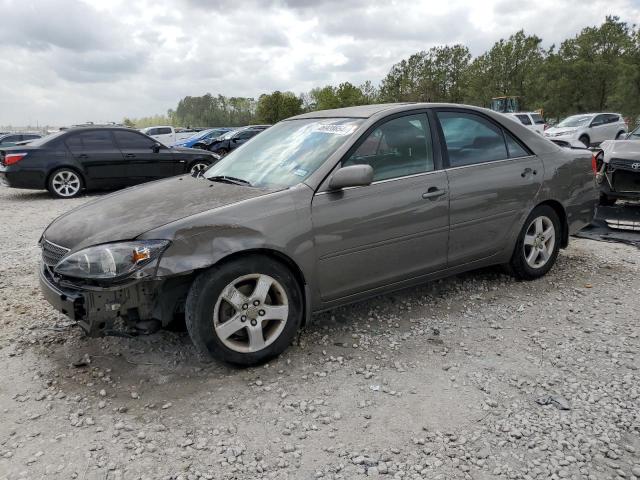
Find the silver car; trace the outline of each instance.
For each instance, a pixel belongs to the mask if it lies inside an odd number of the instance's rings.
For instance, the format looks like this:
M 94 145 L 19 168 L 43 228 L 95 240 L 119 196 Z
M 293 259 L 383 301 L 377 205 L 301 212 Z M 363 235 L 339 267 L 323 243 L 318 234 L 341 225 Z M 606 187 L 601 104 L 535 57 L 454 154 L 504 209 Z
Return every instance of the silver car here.
M 562 141 L 570 143 L 573 141 L 578 141 L 588 147 L 592 145 L 598 145 L 602 142 L 608 140 L 612 140 L 621 138 L 627 133 L 628 127 L 621 115 L 617 113 L 591 113 L 570 116 L 561 121 L 559 124 L 544 131 L 544 136 L 555 141 Z
M 146 332 L 168 325 L 175 317 L 184 316 L 190 336 L 199 351 L 228 362 L 247 365 L 266 361 L 286 349 L 301 326 L 310 324 L 314 313 L 465 271 L 496 264 L 506 265 L 516 278 L 533 280 L 547 273 L 572 234 L 591 222 L 596 199 L 590 151 L 563 149 L 504 115 L 480 108 L 445 104 L 385 104 L 312 112 L 280 122 L 226 156 L 203 174 L 175 177 L 124 190 L 79 207 L 55 220 L 42 235 L 41 287 L 49 303 L 76 321 L 90 335 L 106 335 L 123 328 Z

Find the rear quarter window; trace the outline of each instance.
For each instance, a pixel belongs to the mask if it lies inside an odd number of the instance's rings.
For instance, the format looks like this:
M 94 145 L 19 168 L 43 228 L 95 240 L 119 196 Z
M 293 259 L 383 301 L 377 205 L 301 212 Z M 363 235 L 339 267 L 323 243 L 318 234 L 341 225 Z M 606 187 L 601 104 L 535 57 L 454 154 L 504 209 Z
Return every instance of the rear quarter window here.
M 535 124 L 544 124 L 545 122 L 542 116 L 541 115 L 536 113 L 537 114 L 531 114 L 531 117 Z

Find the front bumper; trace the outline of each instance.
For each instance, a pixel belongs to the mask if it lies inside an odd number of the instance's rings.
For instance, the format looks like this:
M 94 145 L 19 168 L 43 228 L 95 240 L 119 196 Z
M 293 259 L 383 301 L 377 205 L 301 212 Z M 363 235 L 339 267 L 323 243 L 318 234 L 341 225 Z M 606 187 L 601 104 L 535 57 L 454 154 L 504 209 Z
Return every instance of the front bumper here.
M 41 264 L 39 271 L 40 285 L 44 297 L 54 308 L 76 322 L 89 336 L 98 337 L 114 333 L 127 327 L 134 327 L 139 320 L 153 318 L 155 304 L 157 299 L 160 282 L 156 281 L 144 281 L 113 288 L 102 288 L 96 287 L 86 288 L 72 287 L 63 283 L 60 279 L 55 277 L 45 265 Z
M 631 166 L 640 162 L 630 162 L 612 161 L 608 164 L 604 164 L 600 171 L 596 174 L 596 181 L 601 192 L 612 198 L 635 200 L 640 199 L 640 170 Z

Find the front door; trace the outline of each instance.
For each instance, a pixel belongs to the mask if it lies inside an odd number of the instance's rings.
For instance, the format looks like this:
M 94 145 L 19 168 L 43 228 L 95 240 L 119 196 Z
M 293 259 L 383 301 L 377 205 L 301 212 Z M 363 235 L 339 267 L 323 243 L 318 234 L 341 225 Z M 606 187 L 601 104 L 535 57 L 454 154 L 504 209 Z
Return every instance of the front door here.
M 66 137 L 65 143 L 74 158 L 83 166 L 87 180 L 91 185 L 106 187 L 115 187 L 126 185 L 128 174 L 125 159 L 115 144 L 110 129 L 97 129 L 74 133 Z
M 162 145 L 160 149 L 155 148 L 157 143 L 154 139 L 134 131 L 118 130 L 113 132 L 117 143 L 127 163 L 130 183 L 135 184 L 176 175 L 184 171 L 184 167 L 177 158 L 171 149 Z
M 544 175 L 542 162 L 509 132 L 483 115 L 453 110 L 438 110 L 437 116 L 441 126 L 448 162 L 447 172 L 449 181 L 450 211 L 449 266 L 453 267 L 485 259 L 504 251 L 511 233 L 532 209 Z
M 401 116 L 387 121 L 371 128 L 339 165 L 370 164 L 375 172 L 372 185 L 331 192 L 320 188 L 312 201 L 312 211 L 320 295 L 325 303 L 379 287 L 392 284 L 445 268 L 447 260 L 448 218 L 448 189 L 446 173 L 435 168 L 431 131 L 426 113 Z

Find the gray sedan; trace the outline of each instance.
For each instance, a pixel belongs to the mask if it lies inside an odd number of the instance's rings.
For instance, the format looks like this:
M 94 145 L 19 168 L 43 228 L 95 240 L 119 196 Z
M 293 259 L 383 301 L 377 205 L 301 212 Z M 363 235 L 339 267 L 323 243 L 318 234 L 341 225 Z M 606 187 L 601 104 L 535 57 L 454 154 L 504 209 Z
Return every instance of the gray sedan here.
M 313 112 L 280 122 L 225 157 L 201 175 L 176 177 L 121 191 L 82 206 L 58 218 L 45 231 L 41 240 L 43 259 L 40 275 L 43 292 L 52 305 L 79 323 L 89 335 L 105 335 L 122 328 L 147 332 L 168 325 L 175 317 L 184 316 L 191 339 L 202 353 L 233 363 L 246 365 L 264 362 L 285 350 L 300 327 L 310 322 L 314 313 L 457 273 L 496 264 L 505 264 L 518 279 L 533 280 L 549 272 L 570 235 L 591 222 L 596 198 L 590 152 L 559 147 L 503 115 L 480 108 L 443 104 L 386 104 Z

